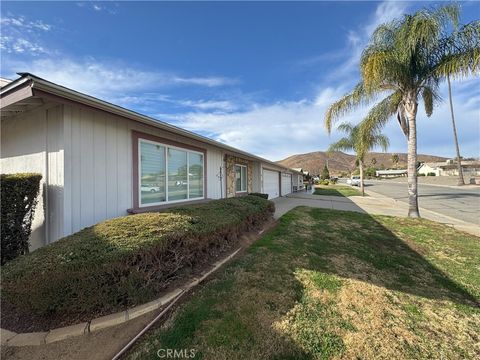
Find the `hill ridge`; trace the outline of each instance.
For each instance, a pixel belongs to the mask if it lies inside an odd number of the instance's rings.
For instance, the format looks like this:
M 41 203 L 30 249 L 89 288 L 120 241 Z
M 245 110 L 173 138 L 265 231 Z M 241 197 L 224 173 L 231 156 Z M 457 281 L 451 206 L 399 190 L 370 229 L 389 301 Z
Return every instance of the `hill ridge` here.
M 307 153 L 292 155 L 276 162 L 282 165 L 291 168 L 301 168 L 308 171 L 312 174 L 320 174 L 328 159 L 329 173 L 337 175 L 343 172 L 349 172 L 355 170 L 355 156 L 339 151 L 328 154 L 328 156 L 326 151 L 316 151 Z M 392 159 L 393 154 L 399 155 L 399 161 L 396 168 L 406 168 L 407 160 L 407 153 L 395 153 L 389 152 L 385 153 L 379 152 L 372 152 L 366 155 L 365 166 L 374 166 L 378 168 L 395 168 Z M 418 154 L 417 158 L 419 162 L 427 162 L 446 161 L 447 158 L 438 156 L 423 154 Z

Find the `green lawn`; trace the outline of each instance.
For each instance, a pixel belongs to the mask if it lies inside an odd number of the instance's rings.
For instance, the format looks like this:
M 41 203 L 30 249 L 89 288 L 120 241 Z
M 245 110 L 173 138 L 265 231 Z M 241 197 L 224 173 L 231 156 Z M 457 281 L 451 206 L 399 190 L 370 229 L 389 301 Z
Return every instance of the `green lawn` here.
M 480 331 L 480 239 L 443 225 L 424 220 L 367 215 L 358 213 L 299 207 L 280 218 L 279 225 L 250 247 L 246 254 L 219 271 L 212 280 L 194 292 L 189 300 L 182 304 L 165 324 L 149 333 L 129 354 L 129 359 L 157 359 L 157 349 L 194 349 L 198 352 L 195 359 L 327 359 L 333 358 L 362 359 L 410 358 L 421 359 L 472 359 L 480 357 L 479 335 Z
M 342 196 L 344 197 L 355 196 L 361 196 L 361 192 L 356 188 L 351 186 L 339 185 L 315 185 L 314 195 Z

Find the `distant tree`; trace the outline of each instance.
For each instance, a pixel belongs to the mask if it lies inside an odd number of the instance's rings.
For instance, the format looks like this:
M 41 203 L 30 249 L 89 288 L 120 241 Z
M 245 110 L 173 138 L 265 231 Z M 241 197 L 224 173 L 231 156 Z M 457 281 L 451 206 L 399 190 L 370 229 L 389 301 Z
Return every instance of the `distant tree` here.
M 328 168 L 326 164 L 325 165 L 322 171 L 321 176 L 321 180 L 326 180 L 330 179 L 330 176 Z
M 353 150 L 356 155 L 356 165 L 358 166 L 360 174 L 360 187 L 363 196 L 364 194 L 364 184 L 363 180 L 364 176 L 363 172 L 364 160 L 367 153 L 373 148 L 379 146 L 384 150 L 385 152 L 389 145 L 389 141 L 386 136 L 375 131 L 367 135 L 361 134 L 359 130 L 359 125 L 355 126 L 348 123 L 344 123 L 339 125 L 337 129 L 345 133 L 347 135 L 329 146 L 328 152 L 339 151 L 348 151 Z
M 399 158 L 398 154 L 393 154 L 392 157 L 392 163 L 393 163 L 395 168 L 397 168 L 399 160 Z
M 376 168 L 374 167 L 368 167 L 365 171 L 365 175 L 368 179 L 369 178 L 375 177 L 376 173 Z
M 371 160 L 371 163 L 374 167 L 376 165 L 377 161 L 375 157 L 374 156 Z

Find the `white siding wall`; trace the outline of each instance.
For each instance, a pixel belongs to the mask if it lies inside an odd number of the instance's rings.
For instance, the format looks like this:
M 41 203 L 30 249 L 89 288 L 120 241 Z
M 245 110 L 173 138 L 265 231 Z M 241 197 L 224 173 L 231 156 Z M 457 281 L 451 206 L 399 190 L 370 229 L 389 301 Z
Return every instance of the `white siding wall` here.
M 80 106 L 65 105 L 65 189 L 64 206 L 65 210 L 64 227 L 66 235 L 109 218 L 126 215 L 126 210 L 133 207 L 132 158 L 132 130 L 138 131 L 207 149 L 207 197 L 215 199 L 221 197 L 221 190 L 225 188 L 225 183 L 221 184 L 217 175 L 223 164 L 223 152 L 216 148 L 191 140 L 182 138 L 176 135 L 120 117 Z
M 32 226 L 31 250 L 35 249 L 58 239 L 63 235 L 63 205 L 63 158 L 64 154 L 63 146 L 62 105 L 47 109 L 41 108 L 13 118 L 1 120 L 1 173 L 33 172 L 42 174 L 40 194 Z M 50 211 L 45 219 L 45 209 L 48 205 Z

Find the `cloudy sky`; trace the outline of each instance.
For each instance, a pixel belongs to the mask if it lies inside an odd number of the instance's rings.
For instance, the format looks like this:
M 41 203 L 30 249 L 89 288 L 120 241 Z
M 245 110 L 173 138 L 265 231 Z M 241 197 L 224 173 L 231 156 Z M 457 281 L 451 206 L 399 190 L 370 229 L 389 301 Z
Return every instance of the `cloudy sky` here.
M 358 80 L 358 63 L 361 52 L 373 30 L 379 24 L 433 3 L 409 2 L 244 2 L 204 2 L 186 3 L 147 2 L 137 3 L 111 2 L 1 2 L 1 76 L 13 79 L 16 72 L 30 72 L 55 82 L 201 134 L 272 160 L 278 160 L 294 154 L 326 149 L 340 134 L 334 133 L 330 136 L 324 131 L 323 118 L 326 108 L 351 88 Z M 478 77 L 452 83 L 461 151 L 464 156 L 480 156 L 480 81 Z M 418 120 L 419 152 L 452 157 L 454 149 L 446 88 L 442 86 L 444 101 L 436 107 L 431 118 L 427 118 L 422 108 Z M 392 152 L 406 152 L 406 141 L 394 120 L 384 130 L 390 139 Z M 480 2 L 462 2 L 462 23 L 480 18 Z M 344 120 L 355 122 L 360 120 L 365 111 L 360 110 Z

